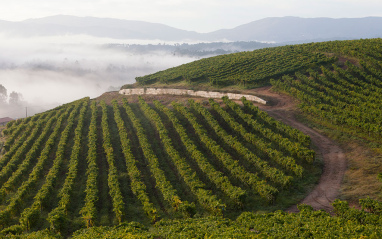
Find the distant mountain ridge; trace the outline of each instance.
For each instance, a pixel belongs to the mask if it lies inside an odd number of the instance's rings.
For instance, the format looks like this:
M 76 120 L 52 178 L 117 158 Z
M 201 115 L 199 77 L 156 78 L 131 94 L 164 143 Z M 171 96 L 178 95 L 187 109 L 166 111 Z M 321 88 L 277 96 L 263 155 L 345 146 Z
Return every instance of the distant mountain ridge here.
M 68 34 L 85 34 L 97 37 L 104 37 L 118 39 L 138 39 L 147 40 L 151 39 L 170 40 L 179 40 L 193 38 L 199 34 L 197 33 L 178 29 L 161 24 L 141 21 L 135 21 L 107 18 L 85 17 L 77 17 L 71 16 L 59 15 L 48 17 L 35 19 L 31 19 L 19 22 L 8 22 L 4 21 L 0 22 L 0 32 L 9 32 L 16 35 L 29 36 L 44 36 Z
M 210 37 L 217 39 L 223 37 L 232 41 L 246 41 L 250 40 L 274 42 L 280 43 L 283 42 L 310 41 L 356 39 L 363 38 L 377 38 L 382 36 L 382 17 L 350 18 L 332 19 L 334 18 L 310 18 L 288 17 L 276 17 L 274 18 L 267 18 L 242 25 L 232 29 L 220 30 L 210 33 L 209 32 Z
M 118 39 L 160 40 L 169 41 L 256 41 L 280 43 L 291 42 L 302 42 L 367 38 L 375 38 L 382 37 L 382 17 L 348 18 L 335 19 L 331 18 L 310 18 L 288 17 L 271 17 L 255 21 L 230 29 L 223 29 L 208 33 L 201 33 L 174 28 L 163 24 L 107 18 L 64 16 L 66 15 L 60 15 L 35 19 L 31 19 L 19 22 L 0 21 L 0 32 L 10 33 L 14 35 L 29 36 L 45 36 L 69 34 L 86 34 L 91 36 Z

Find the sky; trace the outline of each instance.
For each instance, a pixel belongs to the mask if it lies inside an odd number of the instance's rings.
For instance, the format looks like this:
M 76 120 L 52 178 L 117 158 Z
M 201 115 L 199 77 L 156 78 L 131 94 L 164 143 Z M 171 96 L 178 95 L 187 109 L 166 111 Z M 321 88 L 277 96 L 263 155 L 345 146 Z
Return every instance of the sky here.
M 0 20 L 20 21 L 32 18 L 37 18 L 55 15 L 72 15 L 82 17 L 88 16 L 97 17 L 115 18 L 129 20 L 136 20 L 159 23 L 186 30 L 190 30 L 200 32 L 209 32 L 225 28 L 228 29 L 253 21 L 268 17 L 280 17 L 284 16 L 311 17 L 350 18 L 356 17 L 377 16 L 382 16 L 382 0 L 207 0 L 94 0 L 14 0 L 10 1 L 4 0 L 0 0 Z

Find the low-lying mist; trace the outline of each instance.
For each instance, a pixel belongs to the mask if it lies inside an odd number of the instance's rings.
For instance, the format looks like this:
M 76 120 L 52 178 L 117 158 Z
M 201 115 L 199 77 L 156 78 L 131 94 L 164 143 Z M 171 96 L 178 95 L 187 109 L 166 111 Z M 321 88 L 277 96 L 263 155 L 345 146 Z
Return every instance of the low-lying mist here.
M 126 42 L 115 42 L 111 39 L 102 39 L 86 36 L 39 37 L 25 38 L 0 35 L 0 84 L 7 88 L 8 96 L 12 92 L 16 92 L 22 95 L 22 99 L 17 105 L 11 104 L 0 106 L 0 118 L 5 117 L 19 118 L 26 116 L 25 107 L 28 107 L 28 116 L 38 113 L 68 102 L 88 96 L 92 98 L 96 97 L 107 91 L 118 90 L 122 85 L 135 82 L 135 77 L 152 73 L 196 60 L 196 58 L 187 56 L 179 56 L 163 51 L 154 51 L 144 54 L 123 50 L 105 47 L 106 43 L 114 43 L 125 44 Z M 134 45 L 141 42 L 134 41 Z

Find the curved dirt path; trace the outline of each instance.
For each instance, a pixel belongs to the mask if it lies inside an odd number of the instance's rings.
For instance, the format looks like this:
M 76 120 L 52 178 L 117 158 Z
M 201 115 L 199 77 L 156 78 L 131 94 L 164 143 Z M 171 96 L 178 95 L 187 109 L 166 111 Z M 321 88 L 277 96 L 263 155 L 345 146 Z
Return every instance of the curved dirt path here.
M 346 168 L 346 162 L 345 155 L 341 148 L 331 140 L 325 136 L 297 121 L 295 117 L 296 108 L 296 104 L 292 98 L 286 95 L 280 94 L 270 91 L 270 87 L 263 87 L 255 90 L 255 93 L 260 96 L 270 99 L 272 105 L 258 105 L 259 108 L 267 112 L 273 117 L 291 126 L 300 130 L 311 137 L 312 142 L 318 149 L 318 154 L 321 154 L 324 164 L 323 172 L 318 184 L 308 196 L 300 202 L 311 206 L 316 210 L 323 209 L 326 211 L 330 211 L 334 208 L 330 204 L 338 197 L 341 184 Z M 292 212 L 298 212 L 297 206 L 295 205 L 285 211 Z

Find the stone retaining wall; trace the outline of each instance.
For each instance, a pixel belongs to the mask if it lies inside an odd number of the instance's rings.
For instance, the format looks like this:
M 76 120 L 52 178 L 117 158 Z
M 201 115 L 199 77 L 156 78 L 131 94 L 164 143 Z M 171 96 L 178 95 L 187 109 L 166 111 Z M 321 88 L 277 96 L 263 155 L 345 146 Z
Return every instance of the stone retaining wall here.
M 226 96 L 230 99 L 236 100 L 240 100 L 244 96 L 247 100 L 257 102 L 263 104 L 264 104 L 268 103 L 264 100 L 258 97 L 253 95 L 226 93 L 207 91 L 199 91 L 180 89 L 173 89 L 151 88 L 135 88 L 133 89 L 123 89 L 119 91 L 120 94 L 127 95 L 143 95 L 147 94 L 154 95 L 160 95 L 164 94 L 175 95 L 185 95 L 202 97 L 209 98 L 223 98 L 221 97 Z

